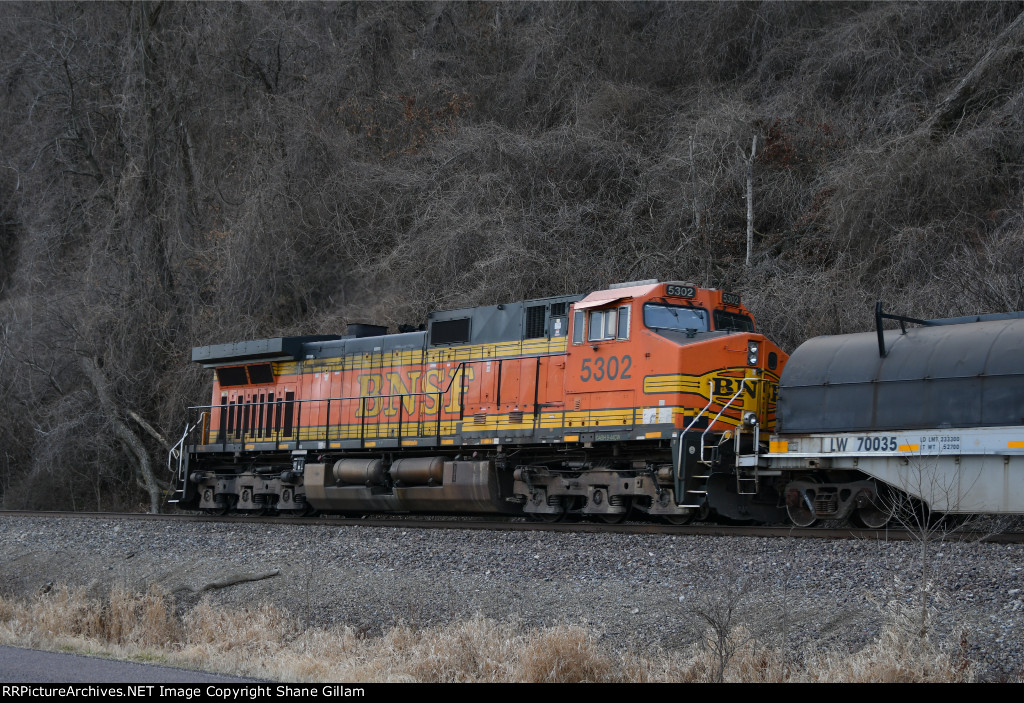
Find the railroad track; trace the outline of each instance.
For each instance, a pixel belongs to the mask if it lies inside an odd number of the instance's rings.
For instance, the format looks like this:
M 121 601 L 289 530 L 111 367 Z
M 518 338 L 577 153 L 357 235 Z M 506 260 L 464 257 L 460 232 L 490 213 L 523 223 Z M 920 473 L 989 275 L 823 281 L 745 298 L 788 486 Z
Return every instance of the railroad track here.
M 356 517 L 325 516 L 305 517 L 174 514 L 32 511 L 0 510 L 0 518 L 17 517 L 160 521 L 327 526 L 365 526 L 406 529 L 446 529 L 469 530 L 571 532 L 629 534 L 654 534 L 700 536 L 734 536 L 780 538 L 862 539 L 890 541 L 914 541 L 920 539 L 920 531 L 895 528 L 876 530 L 847 527 L 829 527 L 799 528 L 787 526 L 759 526 L 706 524 L 674 525 L 651 523 L 631 523 L 609 524 L 590 522 L 571 522 L 549 523 L 529 521 L 519 518 L 497 519 L 492 517 L 476 518 L 463 516 L 451 518 L 371 515 Z M 989 531 L 966 528 L 951 528 L 946 531 L 933 532 L 928 539 L 937 540 L 973 541 L 1003 544 L 1024 544 L 1024 531 Z

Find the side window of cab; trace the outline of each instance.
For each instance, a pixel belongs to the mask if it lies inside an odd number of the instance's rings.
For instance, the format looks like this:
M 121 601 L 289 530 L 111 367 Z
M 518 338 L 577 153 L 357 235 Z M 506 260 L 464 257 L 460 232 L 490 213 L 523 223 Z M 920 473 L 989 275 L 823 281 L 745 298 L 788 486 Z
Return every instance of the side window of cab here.
M 616 308 L 590 311 L 587 329 L 587 340 L 592 342 L 597 341 L 623 340 L 629 338 L 630 306 L 620 306 Z
M 583 344 L 585 340 L 590 342 L 629 339 L 630 321 L 630 306 L 624 305 L 618 307 L 599 310 L 593 310 L 588 313 L 583 310 L 575 311 L 573 322 L 573 345 Z

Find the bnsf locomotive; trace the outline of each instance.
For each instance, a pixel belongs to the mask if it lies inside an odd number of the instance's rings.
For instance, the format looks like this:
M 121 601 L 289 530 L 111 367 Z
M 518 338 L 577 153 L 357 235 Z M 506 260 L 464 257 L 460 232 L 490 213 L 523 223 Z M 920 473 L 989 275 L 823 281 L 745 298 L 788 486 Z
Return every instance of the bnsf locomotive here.
M 176 505 L 211 512 L 428 512 L 523 513 L 547 521 L 578 513 L 614 523 L 632 512 L 680 522 L 711 513 L 739 517 L 777 510 L 778 496 L 769 485 L 721 469 L 736 466 L 736 457 L 756 454 L 773 425 L 777 384 L 788 355 L 755 330 L 754 318 L 735 295 L 686 283 L 645 281 L 591 293 L 432 313 L 424 330 L 387 335 L 385 327 L 349 325 L 349 335 L 279 338 L 194 348 L 192 360 L 214 371 L 212 404 L 202 408 L 178 446 Z
M 213 404 L 201 408 L 172 455 L 178 507 L 214 512 L 450 512 L 523 514 L 552 522 L 572 513 L 615 523 L 630 514 L 683 523 L 695 517 L 811 525 L 823 518 L 881 528 L 907 500 L 941 513 L 1024 513 L 1024 313 L 941 320 L 914 320 L 876 311 L 876 332 L 820 337 L 801 344 L 791 359 L 755 329 L 754 319 L 735 295 L 686 283 L 645 281 L 591 293 L 432 313 L 425 330 L 388 335 L 383 327 L 350 324 L 348 336 L 280 338 L 195 348 L 192 359 L 214 370 Z M 899 330 L 882 330 L 884 317 L 900 322 Z

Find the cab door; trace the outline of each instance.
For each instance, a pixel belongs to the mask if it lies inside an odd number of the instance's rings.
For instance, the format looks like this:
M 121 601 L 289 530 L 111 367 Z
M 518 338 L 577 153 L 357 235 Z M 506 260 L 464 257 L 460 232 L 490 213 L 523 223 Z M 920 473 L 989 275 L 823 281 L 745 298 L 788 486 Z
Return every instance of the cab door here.
M 633 319 L 631 300 L 620 299 L 581 309 L 574 309 L 572 332 L 566 363 L 565 378 L 566 400 L 566 425 L 571 428 L 632 427 L 635 402 L 636 373 L 631 330 Z

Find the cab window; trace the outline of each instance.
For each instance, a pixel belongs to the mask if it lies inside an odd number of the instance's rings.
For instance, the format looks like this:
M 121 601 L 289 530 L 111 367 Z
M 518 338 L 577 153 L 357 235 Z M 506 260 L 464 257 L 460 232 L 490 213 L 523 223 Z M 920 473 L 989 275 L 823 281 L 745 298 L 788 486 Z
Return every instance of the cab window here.
M 589 313 L 588 341 L 624 340 L 629 338 L 630 307 L 627 305 L 616 308 L 592 311 Z
M 716 330 L 737 332 L 754 332 L 754 325 L 752 319 L 748 316 L 721 310 L 714 310 L 713 315 L 714 325 Z
M 609 310 L 598 310 L 590 312 L 588 341 L 598 341 L 614 339 L 617 328 L 617 309 Z
M 629 339 L 630 306 L 620 306 L 618 309 L 618 320 L 617 339 Z
M 706 331 L 710 329 L 707 310 L 686 306 L 646 303 L 643 308 L 644 325 L 651 329 L 664 329 L 684 331 L 689 330 Z

